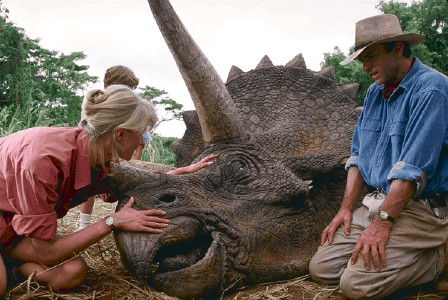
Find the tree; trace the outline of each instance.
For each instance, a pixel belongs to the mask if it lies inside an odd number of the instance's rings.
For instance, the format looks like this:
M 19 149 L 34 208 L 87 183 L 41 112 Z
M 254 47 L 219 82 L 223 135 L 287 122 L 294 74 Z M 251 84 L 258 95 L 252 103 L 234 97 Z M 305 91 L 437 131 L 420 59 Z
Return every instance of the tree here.
M 377 7 L 383 12 L 389 14 L 395 14 L 400 21 L 404 32 L 414 32 L 423 34 L 427 38 L 424 44 L 417 46 L 413 49 L 414 54 L 423 62 L 428 65 L 447 75 L 448 75 L 448 43 L 448 0 L 424 0 L 420 2 L 414 2 L 409 6 L 405 3 L 391 1 L 391 2 L 380 1 Z
M 357 61 L 354 61 L 347 65 L 340 65 L 340 62 L 344 60 L 346 57 L 342 51 L 336 46 L 334 49 L 333 53 L 324 53 L 324 60 L 321 64 L 321 67 L 334 66 L 335 70 L 335 80 L 342 84 L 359 83 L 359 87 L 357 95 L 355 100 L 359 105 L 363 105 L 363 100 L 368 88 L 372 83 L 371 78 L 362 70 L 361 63 Z
M 75 52 L 67 54 L 42 48 L 39 44 L 39 40 L 27 37 L 23 29 L 9 21 L 9 11 L 0 1 L 0 137 L 26 128 L 38 126 L 76 126 L 79 120 L 82 100 L 82 96 L 89 85 L 98 81 L 98 77 L 90 76 L 87 72 L 89 67 L 78 63 L 86 57 L 83 52 Z M 165 112 L 153 130 L 162 122 L 181 118 L 182 105 L 169 97 L 166 91 L 147 86 L 142 89 L 142 97 L 152 102 Z M 174 166 L 175 157 L 169 145 L 176 138 L 167 138 L 154 136 L 151 148 L 145 148 L 143 159 Z
M 183 117 L 181 116 L 183 105 L 170 98 L 165 90 L 160 90 L 156 88 L 147 85 L 143 88 L 139 88 L 142 90 L 141 96 L 145 99 L 152 102 L 159 110 L 159 117 L 160 117 L 158 121 L 152 129 L 152 133 L 162 122 L 173 120 L 179 120 Z M 164 113 L 160 115 L 160 111 L 162 108 Z
M 423 63 L 436 69 L 446 75 L 448 74 L 448 41 L 448 0 L 424 0 L 420 2 L 414 2 L 410 5 L 401 2 L 393 1 L 380 1 L 376 7 L 381 11 L 388 14 L 394 14 L 398 17 L 404 33 L 409 32 L 420 33 L 426 36 L 426 42 L 413 48 L 413 52 Z M 362 70 L 359 61 L 354 61 L 344 67 L 338 63 L 347 57 L 343 53 L 338 47 L 335 47 L 333 53 L 325 53 L 321 67 L 335 66 L 335 79 L 342 84 L 353 82 L 358 82 L 360 86 L 356 100 L 358 104 L 362 105 L 365 94 L 368 88 L 373 82 L 366 73 Z M 350 48 L 349 54 L 353 53 L 353 48 Z
M 0 2 L 0 107 L 9 107 L 10 114 L 17 115 L 14 110 L 23 107 L 27 107 L 32 110 L 41 109 L 47 115 L 39 117 L 48 120 L 54 120 L 53 125 L 76 125 L 79 119 L 82 99 L 82 95 L 87 86 L 98 81 L 98 78 L 87 73 L 88 67 L 78 63 L 87 57 L 81 52 L 74 52 L 67 55 L 59 52 L 45 49 L 39 45 L 39 40 L 28 38 L 23 29 L 10 22 L 8 16 L 8 11 Z M 34 120 L 28 120 L 24 123 L 34 124 Z M 38 116 L 29 115 L 30 119 Z

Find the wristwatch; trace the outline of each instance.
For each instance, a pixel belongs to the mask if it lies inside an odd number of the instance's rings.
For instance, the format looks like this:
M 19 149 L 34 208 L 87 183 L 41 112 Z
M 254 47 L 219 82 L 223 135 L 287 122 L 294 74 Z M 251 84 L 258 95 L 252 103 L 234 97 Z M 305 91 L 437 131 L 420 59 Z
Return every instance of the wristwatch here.
M 379 211 L 378 215 L 381 220 L 385 221 L 389 221 L 393 223 L 394 223 L 395 219 L 389 215 L 390 214 L 386 211 L 382 210 L 383 211 Z
M 114 218 L 110 215 L 111 216 L 108 216 L 105 220 L 106 225 L 109 226 L 112 231 L 116 228 L 115 226 L 115 222 Z

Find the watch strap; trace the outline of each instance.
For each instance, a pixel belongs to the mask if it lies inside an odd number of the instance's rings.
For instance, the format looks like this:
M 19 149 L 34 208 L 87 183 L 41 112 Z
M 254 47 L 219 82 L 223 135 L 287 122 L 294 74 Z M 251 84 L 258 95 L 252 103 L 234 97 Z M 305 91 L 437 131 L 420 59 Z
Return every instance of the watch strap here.
M 378 215 L 380 219 L 380 220 L 384 221 L 388 221 L 392 223 L 396 222 L 395 221 L 395 219 L 389 215 L 387 211 L 380 211 L 378 214 Z

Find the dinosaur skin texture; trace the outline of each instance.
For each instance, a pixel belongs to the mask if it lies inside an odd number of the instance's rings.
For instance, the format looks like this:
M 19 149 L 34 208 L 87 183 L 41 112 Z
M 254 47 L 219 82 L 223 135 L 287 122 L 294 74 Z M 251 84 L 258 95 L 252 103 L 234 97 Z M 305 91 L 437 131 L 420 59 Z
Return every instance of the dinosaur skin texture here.
M 308 263 L 318 246 L 321 232 L 337 211 L 343 196 L 346 176 L 343 166 L 350 153 L 351 138 L 358 114 L 354 99 L 357 89 L 356 85 L 341 86 L 331 78 L 334 72 L 329 68 L 316 73 L 307 68 L 300 54 L 284 66 L 274 66 L 266 55 L 255 69 L 245 72 L 233 66 L 224 85 L 211 65 L 186 31 L 168 1 L 149 0 L 150 7 L 184 78 L 194 101 L 196 110 L 183 113 L 187 128 L 183 137 L 174 146 L 178 166 L 184 166 L 213 153 L 219 154 L 213 165 L 195 173 L 184 175 L 168 175 L 151 167 L 135 167 L 122 164 L 114 166 L 114 174 L 110 179 L 110 185 L 119 201 L 119 210 L 131 195 L 135 200 L 134 209 L 160 209 L 166 212 L 171 224 L 159 234 L 134 233 L 116 231 L 114 235 L 124 265 L 129 271 L 152 287 L 169 295 L 185 299 L 216 299 L 227 291 L 238 287 L 293 278 L 308 273 Z

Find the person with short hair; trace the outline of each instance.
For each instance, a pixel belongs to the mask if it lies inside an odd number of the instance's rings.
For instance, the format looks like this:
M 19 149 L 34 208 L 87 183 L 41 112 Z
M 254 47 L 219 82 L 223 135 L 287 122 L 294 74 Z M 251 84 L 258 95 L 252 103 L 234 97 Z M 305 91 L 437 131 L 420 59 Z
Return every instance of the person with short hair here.
M 338 284 L 346 297 L 357 299 L 365 298 L 374 299 L 385 297 L 402 288 L 414 286 L 433 281 L 445 268 L 444 246 L 448 236 L 447 204 L 448 180 L 448 77 L 421 63 L 412 53 L 411 48 L 424 42 L 425 36 L 414 33 L 403 33 L 397 17 L 388 13 L 364 19 L 356 23 L 355 51 L 340 63 L 344 65 L 356 59 L 362 63 L 363 70 L 375 81 L 367 91 L 363 108 L 353 134 L 351 153 L 345 167 L 348 172 L 345 193 L 339 211 L 322 233 L 321 245 L 310 262 L 309 269 L 312 279 L 324 284 Z M 355 209 L 355 204 L 362 195 L 363 187 L 367 187 L 369 193 L 363 198 L 361 207 Z
M 107 69 L 104 75 L 103 83 L 105 88 L 110 85 L 119 84 L 127 85 L 129 87 L 134 90 L 136 89 L 139 83 L 139 78 L 137 78 L 132 69 L 126 66 L 120 65 L 116 65 Z
M 36 273 L 34 280 L 50 286 L 56 290 L 65 290 L 74 288 L 82 284 L 87 274 L 88 266 L 82 257 L 78 254 L 116 229 L 157 234 L 170 223 L 164 211 L 155 209 L 147 210 L 136 210 L 132 208 L 135 201 L 132 197 L 122 208 L 87 228 L 56 239 L 57 219 L 66 215 L 69 209 L 83 202 L 90 196 L 109 191 L 103 179 L 110 173 L 110 164 L 119 160 L 130 160 L 142 138 L 142 134 L 155 124 L 157 119 L 154 107 L 125 85 L 112 85 L 103 90 L 93 90 L 88 92 L 83 103 L 86 123 L 84 127 L 38 127 L 28 129 L 0 138 L 0 212 L 0 296 L 5 294 L 8 281 Z M 211 155 L 190 166 L 173 170 L 171 174 L 180 174 L 194 172 L 211 164 L 216 155 Z

